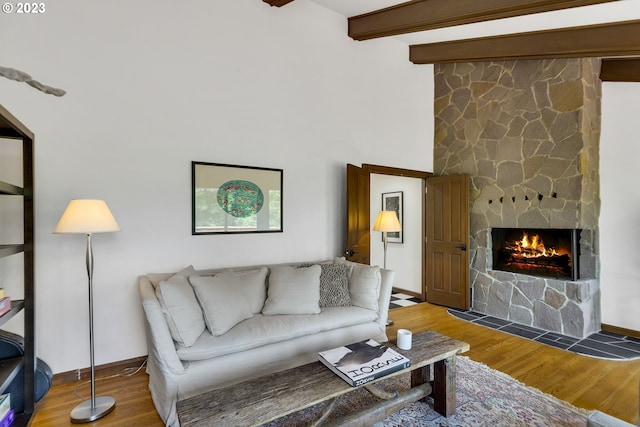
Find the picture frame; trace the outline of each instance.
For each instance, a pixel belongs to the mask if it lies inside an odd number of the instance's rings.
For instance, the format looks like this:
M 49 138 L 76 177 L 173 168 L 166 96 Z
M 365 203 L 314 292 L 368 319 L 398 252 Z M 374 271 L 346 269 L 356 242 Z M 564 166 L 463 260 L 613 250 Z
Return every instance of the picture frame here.
M 387 232 L 387 243 L 403 243 L 403 234 L 404 230 L 403 219 L 403 192 L 401 191 L 382 193 L 382 210 L 397 212 L 396 213 L 401 226 L 402 230 L 398 232 Z
M 192 161 L 192 235 L 259 233 L 283 232 L 283 169 L 278 169 Z

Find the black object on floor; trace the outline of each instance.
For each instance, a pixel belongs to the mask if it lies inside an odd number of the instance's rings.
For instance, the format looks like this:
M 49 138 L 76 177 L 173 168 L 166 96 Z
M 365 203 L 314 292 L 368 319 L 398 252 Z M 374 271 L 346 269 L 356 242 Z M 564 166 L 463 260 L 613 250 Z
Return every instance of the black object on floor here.
M 24 341 L 22 336 L 6 331 L 0 329 L 0 360 L 9 358 L 22 357 L 24 354 Z M 35 401 L 39 402 L 49 390 L 52 384 L 52 369 L 42 360 L 36 357 L 35 376 Z M 11 408 L 19 413 L 24 411 L 24 400 L 23 393 L 24 383 L 23 366 L 11 382 L 5 392 L 11 394 Z
M 449 308 L 448 313 L 458 318 L 505 332 L 579 354 L 610 360 L 627 360 L 640 359 L 640 339 L 603 331 L 591 335 L 583 339 L 571 337 L 533 327 L 520 324 L 476 312 Z

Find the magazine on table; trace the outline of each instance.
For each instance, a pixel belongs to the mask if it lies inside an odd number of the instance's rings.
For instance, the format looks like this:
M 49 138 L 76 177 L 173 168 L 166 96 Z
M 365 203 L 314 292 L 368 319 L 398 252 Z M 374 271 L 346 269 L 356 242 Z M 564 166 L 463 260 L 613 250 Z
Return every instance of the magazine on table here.
M 392 373 L 409 367 L 411 363 L 409 359 L 385 345 L 382 345 L 371 339 L 325 351 L 319 352 L 319 360 L 335 373 L 352 386 L 359 386 Z

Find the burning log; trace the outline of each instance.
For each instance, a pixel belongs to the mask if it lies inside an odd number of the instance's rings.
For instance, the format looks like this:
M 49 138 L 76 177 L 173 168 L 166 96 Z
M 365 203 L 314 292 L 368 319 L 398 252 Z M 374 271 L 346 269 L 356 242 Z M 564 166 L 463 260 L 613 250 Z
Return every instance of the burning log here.
M 536 247 L 523 247 L 517 244 L 518 243 L 514 243 L 506 242 L 504 250 L 517 254 L 523 254 L 524 256 L 535 257 L 540 257 L 544 256 L 545 251 L 543 246 L 542 249 Z
M 571 257 L 567 254 L 544 256 L 546 255 L 535 256 L 531 256 L 529 251 L 514 251 L 509 248 L 503 248 L 504 261 L 509 262 L 515 262 L 529 264 L 533 264 L 541 266 L 555 266 L 563 268 L 569 268 L 571 264 Z

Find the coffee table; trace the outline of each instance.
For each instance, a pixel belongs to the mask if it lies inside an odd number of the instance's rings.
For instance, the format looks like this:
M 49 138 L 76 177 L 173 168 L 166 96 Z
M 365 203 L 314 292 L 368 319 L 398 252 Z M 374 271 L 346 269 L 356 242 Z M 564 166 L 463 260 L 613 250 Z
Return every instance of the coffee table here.
M 338 377 L 320 362 L 315 362 L 218 389 L 177 402 L 178 418 L 182 427 L 197 426 L 257 426 L 322 402 L 329 401 L 314 425 L 319 425 L 328 415 L 340 396 L 356 389 Z M 456 355 L 469 350 L 469 344 L 449 338 L 434 331 L 425 331 L 413 334 L 412 350 L 400 350 L 392 342 L 387 345 L 411 359 L 410 367 L 386 376 L 362 386 L 377 396 L 384 399 L 360 412 L 352 414 L 333 423 L 337 425 L 369 425 L 381 420 L 410 403 L 422 399 L 431 394 L 434 400 L 434 409 L 445 417 L 455 414 L 456 402 L 455 392 L 456 386 Z M 375 382 L 398 375 L 411 371 L 411 389 L 400 393 L 384 393 L 375 388 Z M 430 365 L 434 366 L 433 383 L 430 383 Z

